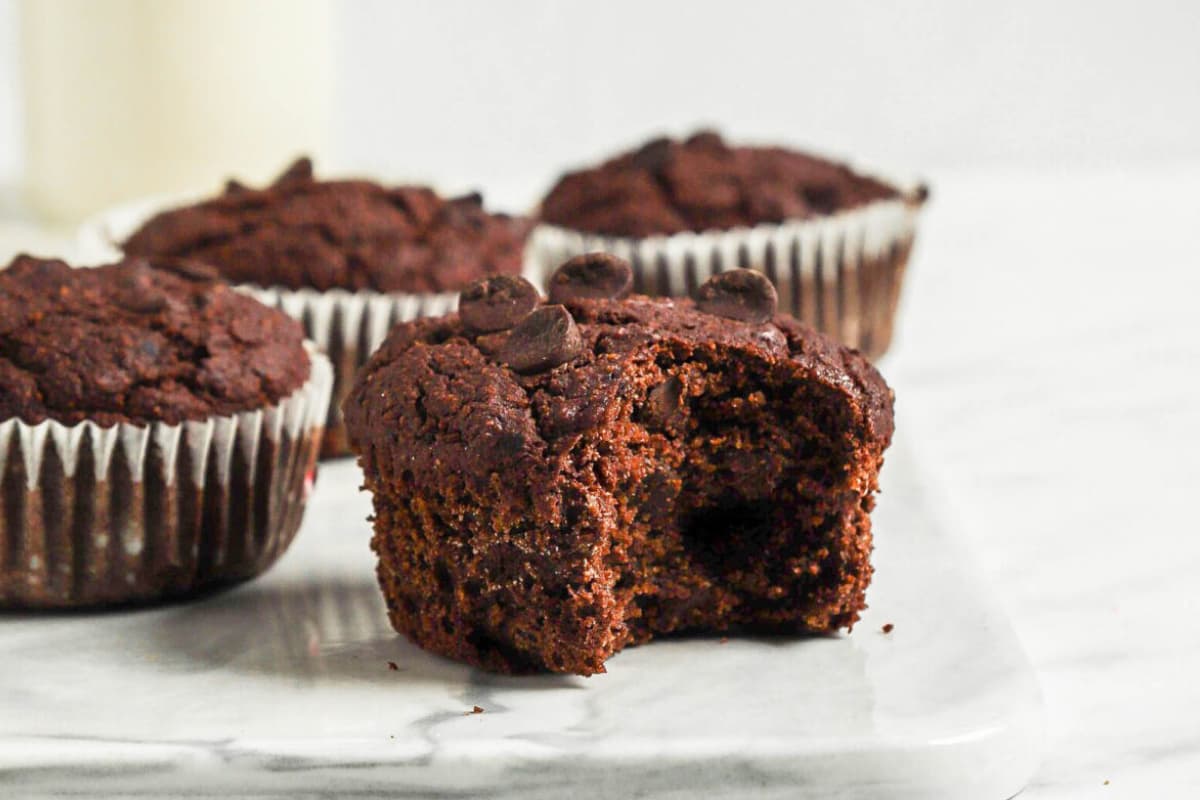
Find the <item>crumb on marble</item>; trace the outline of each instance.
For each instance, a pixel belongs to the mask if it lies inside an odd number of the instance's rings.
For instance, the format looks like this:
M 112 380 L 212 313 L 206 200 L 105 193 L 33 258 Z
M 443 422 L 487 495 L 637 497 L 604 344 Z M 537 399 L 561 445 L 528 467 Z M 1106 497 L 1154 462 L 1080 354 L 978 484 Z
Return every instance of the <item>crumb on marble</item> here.
M 1105 779 L 1103 783 L 1103 785 L 1107 786 L 1110 785 L 1110 781 L 1109 779 Z
M 894 625 L 891 623 L 885 623 L 881 629 L 883 634 L 890 634 L 894 629 Z
M 387 663 L 389 671 L 398 671 L 399 668 L 396 662 L 392 661 L 388 661 Z
M 477 705 L 474 705 L 471 711 L 465 712 L 464 716 L 465 715 L 483 714 L 485 710 L 481 707 Z

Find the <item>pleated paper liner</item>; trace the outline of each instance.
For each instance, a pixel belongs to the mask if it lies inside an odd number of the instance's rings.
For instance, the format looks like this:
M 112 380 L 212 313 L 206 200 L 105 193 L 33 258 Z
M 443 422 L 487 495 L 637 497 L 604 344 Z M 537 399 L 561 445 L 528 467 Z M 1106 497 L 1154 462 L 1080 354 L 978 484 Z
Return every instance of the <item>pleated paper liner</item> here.
M 457 308 L 458 293 L 414 294 L 335 290 L 321 291 L 306 289 L 265 288 L 238 284 L 238 289 L 266 304 L 280 309 L 302 323 L 306 336 L 328 355 L 333 367 L 333 392 L 325 427 L 321 457 L 345 456 L 350 453 L 341 411 L 341 403 L 349 392 L 356 372 L 382 343 L 391 327 L 399 322 L 449 313 Z
M 916 232 L 916 220 L 924 190 L 902 199 L 880 201 L 827 217 L 719 231 L 656 236 L 638 239 L 591 234 L 543 224 L 533 230 L 527 253 L 527 276 L 543 290 L 552 272 L 564 261 L 579 254 L 596 251 L 611 252 L 632 262 L 635 292 L 658 296 L 690 296 L 711 275 L 733 268 L 749 268 L 765 273 L 778 288 L 780 309 L 876 359 L 889 347 L 903 277 Z
M 326 358 L 312 351 L 310 379 L 293 394 L 269 408 L 174 425 L 163 424 L 99 426 L 88 421 L 70 427 L 52 420 L 32 425 L 13 419 L 0 423 L 0 608 L 76 608 L 135 603 L 177 597 L 250 578 L 266 570 L 287 548 L 298 529 L 312 483 L 330 396 L 332 371 Z

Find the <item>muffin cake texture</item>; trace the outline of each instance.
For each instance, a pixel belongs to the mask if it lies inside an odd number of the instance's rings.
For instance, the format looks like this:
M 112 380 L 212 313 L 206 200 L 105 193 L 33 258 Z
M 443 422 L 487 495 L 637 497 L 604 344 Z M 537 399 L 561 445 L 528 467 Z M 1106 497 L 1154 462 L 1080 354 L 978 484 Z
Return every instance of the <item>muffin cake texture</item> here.
M 211 265 L 226 280 L 248 289 L 263 302 L 280 307 L 303 323 L 307 335 L 329 354 L 335 369 L 335 398 L 341 400 L 354 374 L 394 323 L 422 315 L 437 315 L 452 309 L 458 290 L 484 275 L 520 272 L 527 221 L 485 211 L 479 194 L 444 199 L 426 186 L 386 186 L 363 180 L 316 180 L 309 159 L 300 159 L 269 186 L 258 190 L 230 180 L 221 196 L 153 215 L 123 241 L 123 251 L 132 256 L 182 258 Z M 325 455 L 346 454 L 344 435 L 336 403 L 328 423 Z
M 569 262 L 551 277 L 549 303 L 520 278 L 488 278 L 466 291 L 458 314 L 398 325 L 361 373 L 344 407 L 348 429 L 373 498 L 378 577 L 395 628 L 426 649 L 498 672 L 598 673 L 614 652 L 657 636 L 689 632 L 817 633 L 851 627 L 858 617 L 871 576 L 871 511 L 881 463 L 893 431 L 892 394 L 865 358 L 777 312 L 774 289 L 760 274 L 740 269 L 724 273 L 702 287 L 696 301 L 627 295 L 632 278 L 628 263 L 594 253 Z
M 596 234 L 633 237 L 728 229 L 824 216 L 882 200 L 899 198 L 899 189 L 838 163 L 778 147 L 732 147 L 714 132 L 700 132 L 682 141 L 660 138 L 589 169 L 569 173 L 559 180 L 542 202 L 541 217 L 546 222 Z
M 872 356 L 880 355 L 889 343 L 900 283 L 914 235 L 915 213 L 927 195 L 923 186 L 904 189 L 831 160 L 776 146 L 731 146 L 715 133 L 706 130 L 681 141 L 661 137 L 595 166 L 565 174 L 544 198 L 532 248 L 537 277 L 543 279 L 565 258 L 593 250 L 607 250 L 632 260 L 635 291 L 664 296 L 690 296 L 709 276 L 734 267 L 751 268 L 768 276 L 779 290 L 782 309 Z
M 480 194 L 444 199 L 425 186 L 390 187 L 363 180 L 315 180 L 310 160 L 301 158 L 265 189 L 253 189 L 231 180 L 222 195 L 197 204 L 165 211 L 153 216 L 124 241 L 123 248 L 130 255 L 180 257 L 211 264 L 227 281 L 272 288 L 422 293 L 458 291 L 473 280 L 488 274 L 520 272 L 524 223 L 507 215 L 486 213 Z
M 0 275 L 0 607 L 70 607 L 157 599 L 249 577 L 265 569 L 285 549 L 299 524 L 328 400 L 330 377 L 325 358 L 307 353 L 300 326 L 287 316 L 229 288 L 208 267 L 184 261 L 133 259 L 95 269 L 73 269 L 61 261 L 19 256 Z

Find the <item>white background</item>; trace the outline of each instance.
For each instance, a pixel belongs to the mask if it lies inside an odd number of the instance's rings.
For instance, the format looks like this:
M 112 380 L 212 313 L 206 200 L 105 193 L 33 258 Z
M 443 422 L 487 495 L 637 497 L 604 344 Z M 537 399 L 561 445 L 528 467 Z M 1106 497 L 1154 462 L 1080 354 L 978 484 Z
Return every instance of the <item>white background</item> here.
M 893 2 L 645 2 L 635 0 L 589 3 L 530 0 L 494 3 L 356 1 L 334 5 L 335 82 L 332 168 L 433 180 L 445 186 L 489 188 L 507 203 L 525 203 L 546 187 L 562 167 L 591 159 L 659 130 L 682 132 L 699 123 L 715 123 L 738 137 L 799 143 L 907 172 L 929 174 L 947 166 L 1022 165 L 1058 170 L 1077 165 L 1154 162 L 1200 153 L 1200 3 L 1176 0 L 971 3 L 949 0 Z M 0 0 L 0 184 L 16 182 L 20 172 L 19 65 L 15 28 L 16 0 Z

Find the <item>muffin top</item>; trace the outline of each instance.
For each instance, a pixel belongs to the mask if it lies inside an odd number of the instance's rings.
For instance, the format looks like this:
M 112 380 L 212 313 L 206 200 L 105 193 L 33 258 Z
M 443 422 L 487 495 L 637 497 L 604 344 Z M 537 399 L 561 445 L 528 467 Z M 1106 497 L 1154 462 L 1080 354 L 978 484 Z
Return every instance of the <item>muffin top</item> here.
M 70 425 L 86 420 L 105 426 L 121 423 L 180 422 L 262 408 L 275 404 L 302 386 L 311 371 L 299 322 L 225 285 L 211 268 L 189 262 L 132 258 L 106 266 L 75 270 L 62 261 L 21 255 L 0 273 L 0 421 L 15 418 L 34 424 L 51 419 Z
M 872 178 L 855 173 L 845 165 L 778 147 L 731 147 L 715 132 L 701 131 L 682 141 L 660 138 L 589 169 L 569 173 L 562 177 L 541 203 L 541 219 L 548 223 L 587 233 L 631 237 L 731 229 L 828 215 L 876 201 L 901 197 L 899 189 Z
M 222 195 L 196 204 L 163 212 L 151 218 L 122 245 L 128 255 L 182 257 L 213 265 L 228 281 L 269 287 L 362 290 L 415 293 L 455 292 L 476 278 L 495 273 L 515 273 L 520 271 L 527 221 L 485 211 L 478 193 L 445 200 L 425 186 L 388 187 L 364 180 L 315 181 L 310 160 L 301 158 L 266 189 L 253 189 L 231 180 Z
M 761 274 L 739 269 L 720 274 L 702 287 L 695 300 L 628 295 L 632 279 L 628 264 L 612 256 L 591 253 L 566 263 L 551 280 L 548 303 L 523 278 L 505 277 L 482 281 L 462 294 L 458 313 L 398 324 L 359 374 L 343 408 L 350 439 L 364 460 L 424 474 L 422 459 L 464 459 L 455 468 L 465 475 L 485 476 L 513 468 L 519 462 L 551 463 L 570 449 L 584 431 L 600 427 L 622 398 L 638 391 L 635 385 L 646 366 L 666 359 L 674 362 L 742 360 L 808 377 L 847 400 L 863 437 L 881 449 L 890 441 L 893 428 L 892 392 L 879 373 L 860 355 L 790 317 L 775 314 L 775 290 Z M 652 411 L 668 417 L 680 398 L 669 386 L 649 402 Z M 435 436 L 449 449 L 429 448 Z

